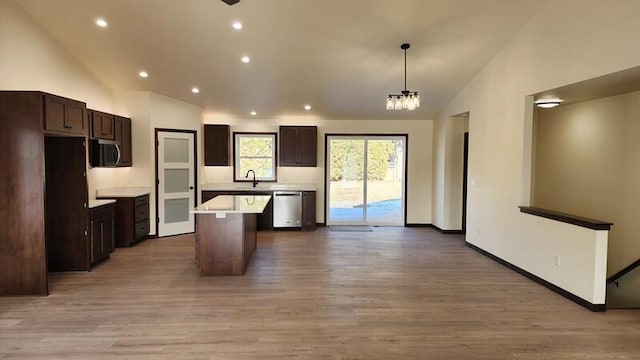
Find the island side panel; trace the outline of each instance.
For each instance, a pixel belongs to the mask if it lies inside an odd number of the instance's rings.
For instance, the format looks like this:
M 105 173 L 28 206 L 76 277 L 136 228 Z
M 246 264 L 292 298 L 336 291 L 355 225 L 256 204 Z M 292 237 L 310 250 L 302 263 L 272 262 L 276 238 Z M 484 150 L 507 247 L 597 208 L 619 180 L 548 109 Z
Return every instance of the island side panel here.
M 255 214 L 227 213 L 224 218 L 219 218 L 214 214 L 198 214 L 198 224 L 196 233 L 197 249 L 197 262 L 201 275 L 243 275 L 246 268 L 246 262 L 250 257 L 246 258 L 244 250 L 247 236 L 255 237 Z M 254 230 L 247 232 L 248 228 Z M 253 233 L 253 235 L 247 235 L 247 233 Z M 253 247 L 255 249 L 255 239 Z
M 244 215 L 244 239 L 243 243 L 244 247 L 243 249 L 244 255 L 244 264 L 243 273 L 246 272 L 248 265 L 257 245 L 257 214 L 249 213 Z

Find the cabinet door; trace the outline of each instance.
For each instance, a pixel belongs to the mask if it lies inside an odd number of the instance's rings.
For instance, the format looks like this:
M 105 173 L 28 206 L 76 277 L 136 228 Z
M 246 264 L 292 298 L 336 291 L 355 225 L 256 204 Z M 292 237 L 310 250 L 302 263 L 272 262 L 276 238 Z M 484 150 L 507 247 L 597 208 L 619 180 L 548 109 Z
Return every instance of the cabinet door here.
M 111 211 L 111 214 L 103 219 L 103 231 L 102 235 L 103 237 L 102 246 L 103 244 L 102 250 L 102 254 L 105 258 L 114 250 L 115 246 L 114 229 L 115 231 L 115 221 L 113 211 Z
M 89 243 L 90 249 L 89 250 L 90 256 L 90 264 L 93 264 L 100 260 L 102 256 L 103 238 L 102 240 L 103 224 L 101 218 L 91 219 L 90 226 L 90 239 Z
M 96 111 L 92 111 L 91 122 L 91 137 L 93 138 L 109 140 L 114 140 L 114 116 L 112 115 Z
M 298 153 L 297 162 L 298 166 L 313 167 L 317 166 L 317 127 L 313 126 L 297 127 L 297 145 Z
M 67 132 L 65 120 L 65 104 L 64 99 L 49 95 L 44 95 L 45 107 L 44 116 L 45 126 L 45 130 L 51 131 L 62 132 Z
M 303 191 L 302 194 L 302 230 L 316 230 L 316 191 Z
M 87 126 L 85 122 L 86 114 L 86 107 L 84 103 L 67 100 L 65 107 L 65 116 L 67 131 L 74 134 L 80 135 L 84 135 L 86 131 Z
M 279 165 L 282 166 L 297 166 L 298 153 L 297 144 L 297 134 L 296 127 L 288 126 L 280 126 L 280 142 Z
M 114 135 L 115 141 L 119 143 L 121 152 L 121 160 L 119 166 L 122 167 L 128 167 L 132 166 L 132 150 L 131 127 L 131 119 L 122 117 L 116 116 L 114 122 Z
M 230 130 L 229 125 L 208 125 L 204 125 L 204 145 L 205 155 L 204 153 L 205 166 L 229 166 L 229 152 Z

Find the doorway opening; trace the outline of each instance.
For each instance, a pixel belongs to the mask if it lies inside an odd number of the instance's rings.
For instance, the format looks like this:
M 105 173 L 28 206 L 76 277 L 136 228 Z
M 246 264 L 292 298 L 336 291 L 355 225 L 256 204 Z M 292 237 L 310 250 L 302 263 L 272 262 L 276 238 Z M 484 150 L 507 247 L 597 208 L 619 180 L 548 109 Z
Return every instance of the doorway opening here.
M 196 207 L 196 193 L 197 189 L 196 182 L 197 177 L 196 168 L 196 131 L 190 130 L 156 129 L 156 189 L 157 231 L 158 237 L 169 236 L 195 232 L 195 216 L 189 211 Z
M 406 217 L 406 182 L 407 164 L 406 153 L 407 135 L 353 135 L 327 134 L 325 138 L 326 147 L 326 197 L 325 216 L 327 225 L 404 226 Z

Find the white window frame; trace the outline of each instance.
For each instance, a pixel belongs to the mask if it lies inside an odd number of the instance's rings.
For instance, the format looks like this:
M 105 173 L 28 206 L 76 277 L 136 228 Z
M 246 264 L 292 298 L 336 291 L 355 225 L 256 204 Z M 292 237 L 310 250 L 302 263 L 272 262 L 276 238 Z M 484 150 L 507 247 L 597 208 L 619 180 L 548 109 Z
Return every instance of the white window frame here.
M 269 182 L 277 182 L 277 133 L 257 132 L 233 132 L 233 151 L 234 173 L 234 182 L 252 182 L 253 177 L 246 178 L 246 173 L 241 173 L 240 166 L 240 139 L 244 137 L 257 138 L 271 138 L 273 146 L 272 145 L 271 157 L 263 157 L 272 159 L 272 177 L 260 177 L 256 176 L 256 181 Z

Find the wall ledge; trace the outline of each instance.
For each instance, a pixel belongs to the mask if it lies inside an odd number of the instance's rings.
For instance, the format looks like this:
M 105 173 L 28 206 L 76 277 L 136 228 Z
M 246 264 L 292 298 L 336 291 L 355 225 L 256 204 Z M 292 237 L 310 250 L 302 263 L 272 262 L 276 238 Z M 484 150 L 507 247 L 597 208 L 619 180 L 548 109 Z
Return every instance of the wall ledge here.
M 604 221 L 587 218 L 555 211 L 535 207 L 523 206 L 519 206 L 521 212 L 558 221 L 595 230 L 610 230 L 613 223 Z

